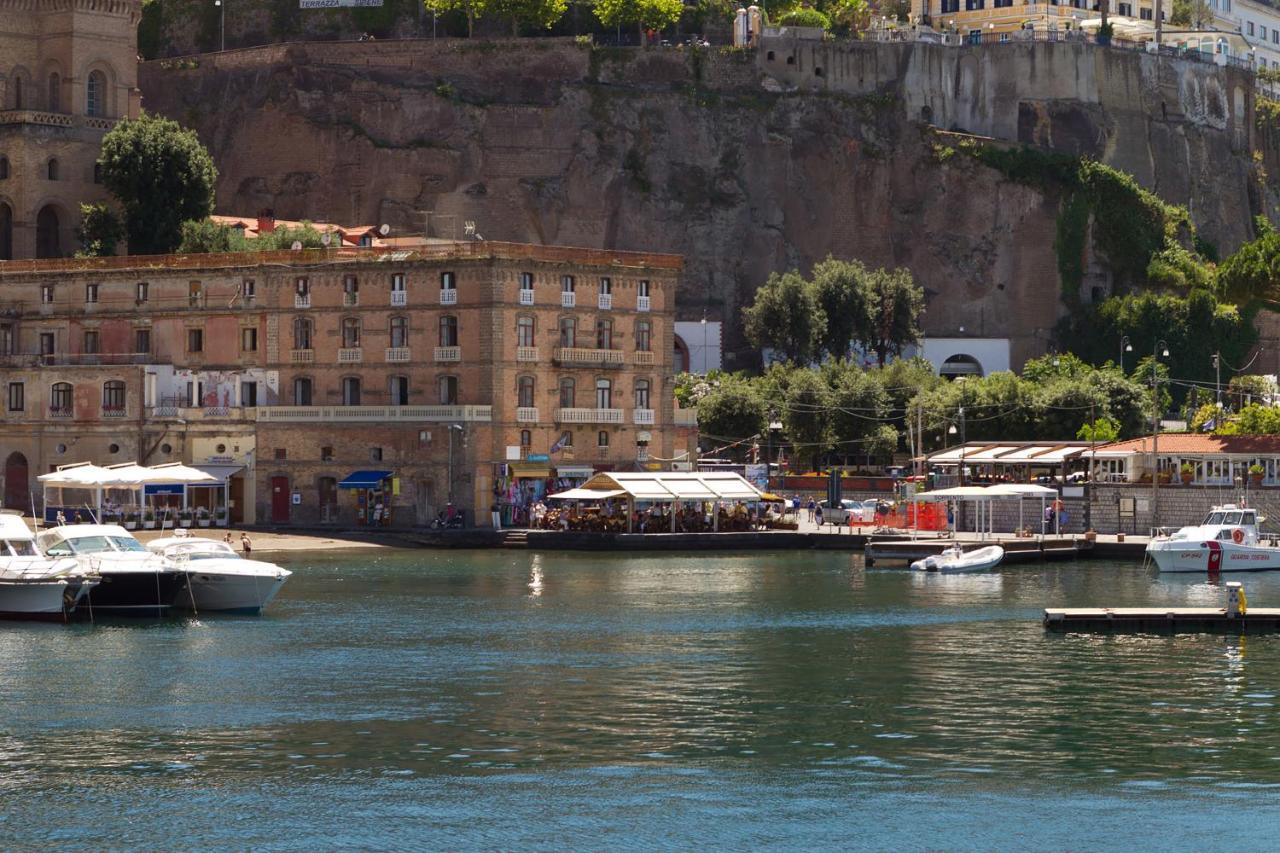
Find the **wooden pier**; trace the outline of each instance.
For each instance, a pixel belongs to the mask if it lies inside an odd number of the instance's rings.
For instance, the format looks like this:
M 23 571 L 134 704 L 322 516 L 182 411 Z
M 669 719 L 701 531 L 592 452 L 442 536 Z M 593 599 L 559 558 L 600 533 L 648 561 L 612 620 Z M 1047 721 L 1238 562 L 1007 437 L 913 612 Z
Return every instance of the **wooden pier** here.
M 1044 611 L 1043 623 L 1046 630 L 1060 633 L 1079 632 L 1102 633 L 1231 633 L 1252 634 L 1275 633 L 1280 631 L 1280 608 L 1249 608 L 1243 615 L 1228 615 L 1226 608 L 1141 607 L 1137 608 L 1074 608 L 1048 609 Z
M 999 545 L 1005 549 L 1004 563 L 1032 562 L 1053 559 L 1073 559 L 1083 556 L 1090 556 L 1094 543 L 1079 539 L 1059 537 L 1042 539 L 1020 538 L 996 538 L 985 540 L 969 539 L 958 542 L 963 549 L 969 551 L 992 545 Z M 906 540 L 901 539 L 868 541 L 864 553 L 867 566 L 882 564 L 908 564 L 914 561 L 939 554 L 956 544 L 956 540 L 948 539 Z

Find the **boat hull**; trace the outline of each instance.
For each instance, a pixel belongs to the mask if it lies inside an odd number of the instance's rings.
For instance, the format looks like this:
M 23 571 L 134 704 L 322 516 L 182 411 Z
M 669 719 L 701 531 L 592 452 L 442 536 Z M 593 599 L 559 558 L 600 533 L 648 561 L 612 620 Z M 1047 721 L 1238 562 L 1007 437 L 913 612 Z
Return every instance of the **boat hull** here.
M 102 568 L 100 583 L 88 593 L 80 610 L 100 614 L 129 617 L 152 617 L 168 615 L 176 598 L 186 594 L 186 578 L 183 573 L 170 571 L 151 572 L 131 571 L 112 571 Z
M 72 591 L 65 580 L 26 580 L 0 581 L 0 619 L 21 620 L 64 621 L 67 613 L 67 598 L 71 598 L 72 608 L 79 593 L 79 585 Z
M 249 615 L 257 615 L 268 605 L 283 585 L 287 577 L 283 577 L 191 571 L 188 575 L 189 594 L 185 593 L 175 597 L 174 606 L 179 609 L 200 612 L 214 612 Z
M 1152 543 L 1147 549 L 1148 555 L 1153 559 L 1161 573 L 1197 573 L 1201 574 L 1255 572 L 1280 570 L 1280 548 L 1274 548 L 1215 540 L 1198 542 L 1188 540 L 1176 542 L 1165 541 Z
M 982 572 L 995 568 L 1002 561 L 1004 554 L 1003 548 L 996 546 L 990 546 L 958 555 L 947 553 L 912 563 L 913 570 L 945 574 L 956 574 Z

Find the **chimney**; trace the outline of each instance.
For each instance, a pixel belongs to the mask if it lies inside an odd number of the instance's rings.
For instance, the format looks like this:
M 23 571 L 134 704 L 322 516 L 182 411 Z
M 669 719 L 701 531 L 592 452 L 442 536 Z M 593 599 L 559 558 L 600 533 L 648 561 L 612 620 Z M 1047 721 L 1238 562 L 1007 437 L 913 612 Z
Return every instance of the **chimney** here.
M 265 234 L 272 233 L 275 229 L 275 221 L 273 209 L 265 209 L 259 212 L 257 219 L 257 230 L 259 234 Z

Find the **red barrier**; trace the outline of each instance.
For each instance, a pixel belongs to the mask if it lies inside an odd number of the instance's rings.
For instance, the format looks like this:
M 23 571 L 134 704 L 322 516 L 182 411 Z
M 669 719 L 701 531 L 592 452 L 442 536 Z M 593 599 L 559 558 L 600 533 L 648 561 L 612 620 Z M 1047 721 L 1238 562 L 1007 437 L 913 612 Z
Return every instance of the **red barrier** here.
M 863 528 L 875 528 L 884 527 L 908 530 L 913 529 L 932 531 L 942 531 L 948 529 L 945 505 L 930 502 L 917 504 L 915 503 L 899 504 L 896 510 L 884 515 L 878 515 L 874 521 L 854 521 L 848 526 Z

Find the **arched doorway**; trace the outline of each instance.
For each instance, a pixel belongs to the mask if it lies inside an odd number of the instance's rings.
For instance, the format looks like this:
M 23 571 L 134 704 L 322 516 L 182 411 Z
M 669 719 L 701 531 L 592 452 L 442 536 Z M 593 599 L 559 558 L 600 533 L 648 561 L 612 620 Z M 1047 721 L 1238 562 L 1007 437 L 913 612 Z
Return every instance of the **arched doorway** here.
M 47 205 L 39 211 L 37 216 L 36 243 L 36 258 L 56 258 L 62 256 L 60 227 L 60 217 L 53 205 Z
M 4 475 L 4 507 L 24 512 L 30 510 L 29 479 L 28 481 L 29 468 L 27 458 L 21 453 L 15 451 L 9 455 L 5 462 Z
M 12 242 L 13 230 L 13 219 L 12 208 L 6 203 L 0 203 L 0 260 L 13 260 L 13 246 Z
M 690 359 L 688 347 L 680 336 L 674 335 L 674 366 L 677 372 L 688 372 L 690 368 Z
M 982 377 L 984 372 L 980 362 L 972 356 L 965 354 L 956 354 L 947 358 L 939 368 L 939 375 L 944 378 L 953 379 L 962 376 L 969 376 Z

